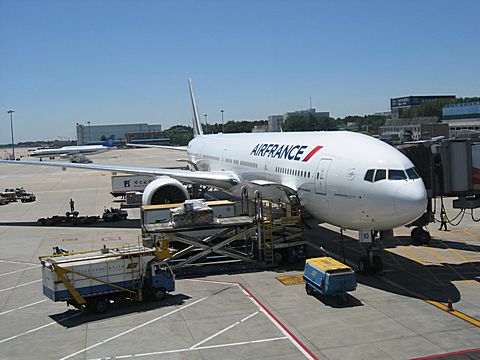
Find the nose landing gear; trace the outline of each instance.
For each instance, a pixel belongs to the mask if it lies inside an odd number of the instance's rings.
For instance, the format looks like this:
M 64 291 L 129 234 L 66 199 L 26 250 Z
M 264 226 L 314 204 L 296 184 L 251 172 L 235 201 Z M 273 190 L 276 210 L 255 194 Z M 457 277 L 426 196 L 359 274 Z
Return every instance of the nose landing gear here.
M 429 232 L 425 230 L 421 227 L 415 227 L 411 232 L 411 236 L 414 244 L 417 245 L 426 245 L 430 241 L 431 237 Z
M 375 274 L 380 273 L 383 269 L 383 262 L 381 258 L 377 253 L 378 252 L 378 248 L 374 246 L 374 239 L 377 234 L 377 231 L 360 231 L 360 243 L 361 247 L 366 251 L 366 255 L 359 258 L 358 265 L 358 269 L 360 273 L 367 274 Z

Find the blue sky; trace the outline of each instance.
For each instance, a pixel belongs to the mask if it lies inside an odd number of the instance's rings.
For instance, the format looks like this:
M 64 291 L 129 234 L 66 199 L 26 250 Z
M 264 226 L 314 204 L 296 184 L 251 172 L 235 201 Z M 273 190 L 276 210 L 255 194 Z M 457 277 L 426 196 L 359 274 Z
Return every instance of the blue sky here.
M 455 94 L 459 96 L 480 96 L 480 56 L 478 15 L 480 11 L 480 1 L 407 0 L 401 1 L 241 0 L 150 1 L 144 0 L 112 0 L 54 1 L 0 0 L 0 144 L 10 142 L 8 109 L 14 108 L 15 141 L 75 137 L 75 124 L 89 121 L 93 124 L 144 122 L 168 127 L 175 124 L 190 124 L 191 114 L 188 95 L 187 78 L 192 77 L 200 113 L 207 113 L 209 122 L 220 122 L 220 109 L 225 109 L 225 120 L 264 119 L 269 115 L 307 108 L 311 95 L 313 107 L 337 117 L 388 110 L 390 97 L 427 94 Z

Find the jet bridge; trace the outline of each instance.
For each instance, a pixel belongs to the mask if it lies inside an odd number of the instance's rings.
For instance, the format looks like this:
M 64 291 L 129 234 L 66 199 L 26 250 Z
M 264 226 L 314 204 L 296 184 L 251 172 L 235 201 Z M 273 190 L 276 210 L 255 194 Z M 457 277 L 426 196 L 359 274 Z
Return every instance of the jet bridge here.
M 430 237 L 422 227 L 435 221 L 435 214 L 434 199 L 440 197 L 442 201 L 440 212 L 444 211 L 443 207 L 443 197 L 458 197 L 453 202 L 453 208 L 461 209 L 464 213 L 468 211 L 475 220 L 474 209 L 480 208 L 480 142 L 469 140 L 455 140 L 443 139 L 439 141 L 425 141 L 405 144 L 398 147 L 415 165 L 418 172 L 424 181 L 429 199 L 427 211 L 422 217 L 409 226 L 416 226 L 412 232 L 413 241 L 423 244 L 428 242 Z

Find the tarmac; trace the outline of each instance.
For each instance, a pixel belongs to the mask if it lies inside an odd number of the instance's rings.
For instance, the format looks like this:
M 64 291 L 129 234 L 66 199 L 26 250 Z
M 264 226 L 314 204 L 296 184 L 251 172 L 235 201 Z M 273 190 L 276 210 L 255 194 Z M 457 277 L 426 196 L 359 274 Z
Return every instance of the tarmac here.
M 138 244 L 140 232 L 138 227 L 139 209 L 128 209 L 130 219 L 119 223 L 97 224 L 85 227 L 37 225 L 37 218 L 69 212 L 69 200 L 73 199 L 80 215 L 101 215 L 104 208 L 120 206 L 111 195 L 110 174 L 96 171 L 0 164 L 0 189 L 22 186 L 38 195 L 35 203 L 11 203 L 0 208 L 0 358 L 5 359 L 184 359 L 411 359 L 456 352 L 448 358 L 480 359 L 480 223 L 474 221 L 480 214 L 480 210 L 474 211 L 474 218 L 467 212 L 458 226 L 449 226 L 449 231 L 439 231 L 439 222 L 428 226 L 433 240 L 426 246 L 412 246 L 407 228 L 395 229 L 395 238 L 378 241 L 385 271 L 375 276 L 357 275 L 358 289 L 350 293 L 348 304 L 338 305 L 333 299 L 319 296 L 307 296 L 301 277 L 301 264 L 294 268 L 235 274 L 226 274 L 177 280 L 177 289 L 164 301 L 139 303 L 113 308 L 103 315 L 82 313 L 61 303 L 54 303 L 42 294 L 40 256 L 51 254 L 54 246 L 79 251 Z M 337 227 L 309 222 L 311 229 L 305 230 L 305 238 L 317 246 L 322 246 L 341 260 L 354 266 L 361 254 L 356 233 L 348 231 L 341 236 Z M 113 150 L 91 156 L 94 163 L 157 167 L 180 166 L 176 159 L 184 157 L 181 152 L 155 149 Z M 451 199 L 445 199 L 448 216 L 453 220 L 459 211 L 452 208 Z M 454 311 L 447 311 L 449 298 Z M 308 256 L 317 256 L 312 250 Z

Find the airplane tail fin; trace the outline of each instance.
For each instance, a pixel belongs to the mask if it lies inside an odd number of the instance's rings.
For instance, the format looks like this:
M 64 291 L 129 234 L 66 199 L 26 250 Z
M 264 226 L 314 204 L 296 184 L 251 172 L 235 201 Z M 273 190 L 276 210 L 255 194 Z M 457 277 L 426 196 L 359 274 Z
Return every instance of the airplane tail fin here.
M 102 144 L 104 146 L 109 147 L 113 147 L 114 145 L 115 139 L 115 135 L 113 134 L 109 136 Z
M 200 120 L 198 114 L 198 112 L 194 95 L 193 91 L 192 82 L 190 78 L 188 80 L 189 84 L 189 88 L 192 106 L 193 116 L 193 127 L 194 137 L 200 136 L 203 135 L 203 132 Z

